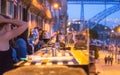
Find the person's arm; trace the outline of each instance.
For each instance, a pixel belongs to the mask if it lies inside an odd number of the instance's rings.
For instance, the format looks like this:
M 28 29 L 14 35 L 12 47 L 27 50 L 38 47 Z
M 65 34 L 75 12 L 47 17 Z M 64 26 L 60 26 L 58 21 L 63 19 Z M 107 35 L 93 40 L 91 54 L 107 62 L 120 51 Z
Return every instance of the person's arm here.
M 11 39 L 15 37 L 16 37 L 24 32 L 28 27 L 28 23 L 23 21 L 17 20 L 6 19 L 6 21 L 4 22 L 12 24 L 18 27 L 15 29 L 13 29 L 6 33 L 6 37 L 7 39 Z
M 7 21 L 6 17 L 5 19 L 1 14 L 0 17 L 0 23 L 6 23 Z
M 7 32 L 11 31 L 11 24 L 10 24 L 6 26 L 6 30 Z

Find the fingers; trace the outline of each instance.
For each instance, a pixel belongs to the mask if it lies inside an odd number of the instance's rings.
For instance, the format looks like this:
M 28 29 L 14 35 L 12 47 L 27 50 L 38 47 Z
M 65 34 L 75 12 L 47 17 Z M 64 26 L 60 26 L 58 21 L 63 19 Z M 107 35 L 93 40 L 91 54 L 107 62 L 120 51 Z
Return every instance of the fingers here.
M 0 23 L 1 23 L 5 22 L 5 18 L 1 15 L 0 16 Z

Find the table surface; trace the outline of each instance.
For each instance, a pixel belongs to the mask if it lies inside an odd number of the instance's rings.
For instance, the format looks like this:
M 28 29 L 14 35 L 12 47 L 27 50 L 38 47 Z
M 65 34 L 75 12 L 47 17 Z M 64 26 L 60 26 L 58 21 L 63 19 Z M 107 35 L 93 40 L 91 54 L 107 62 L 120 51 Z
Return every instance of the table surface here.
M 51 47 L 46 47 L 48 48 L 44 48 L 40 50 L 38 50 L 38 51 L 33 54 L 35 55 L 28 55 L 27 60 L 21 61 L 15 64 L 15 66 L 21 66 L 36 65 L 81 65 L 80 61 L 79 60 L 78 61 L 79 57 L 76 58 L 76 54 L 74 54 L 75 52 L 71 50 L 56 50 L 56 54 L 57 55 L 53 56 L 53 52 L 51 51 L 53 51 Z

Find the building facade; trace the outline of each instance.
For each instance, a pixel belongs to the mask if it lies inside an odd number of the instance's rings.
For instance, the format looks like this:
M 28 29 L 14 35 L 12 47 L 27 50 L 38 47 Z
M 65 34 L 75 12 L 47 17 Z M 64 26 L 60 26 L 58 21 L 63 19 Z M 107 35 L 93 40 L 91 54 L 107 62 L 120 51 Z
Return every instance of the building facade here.
M 61 0 L 63 1 L 59 0 L 28 0 L 30 1 L 26 0 L 0 0 L 0 13 L 3 14 L 4 14 L 11 17 L 11 18 L 25 21 L 29 23 L 29 30 L 35 27 L 38 27 L 44 29 L 42 30 L 46 30 L 52 34 L 55 30 L 54 27 L 57 22 L 55 19 L 56 19 L 55 15 L 58 14 L 57 17 L 58 17 L 57 20 L 59 21 L 59 25 L 56 26 L 61 27 L 60 29 L 62 28 L 65 32 L 65 27 L 67 19 L 66 16 L 67 18 L 67 5 L 66 0 Z M 55 10 L 52 5 L 54 2 L 58 1 L 59 1 L 61 5 L 62 3 L 62 5 L 59 11 L 60 12 L 55 12 Z

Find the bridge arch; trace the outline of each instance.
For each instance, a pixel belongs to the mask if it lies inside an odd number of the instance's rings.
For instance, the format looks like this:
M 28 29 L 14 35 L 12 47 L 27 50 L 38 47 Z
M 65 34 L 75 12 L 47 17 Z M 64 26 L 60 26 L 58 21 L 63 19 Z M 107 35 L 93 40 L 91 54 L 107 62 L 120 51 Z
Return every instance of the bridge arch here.
M 101 12 L 97 14 L 88 20 L 87 24 L 88 24 L 90 29 L 94 28 L 98 23 L 108 16 L 120 10 L 120 3 L 117 4 L 109 8 L 104 10 Z

